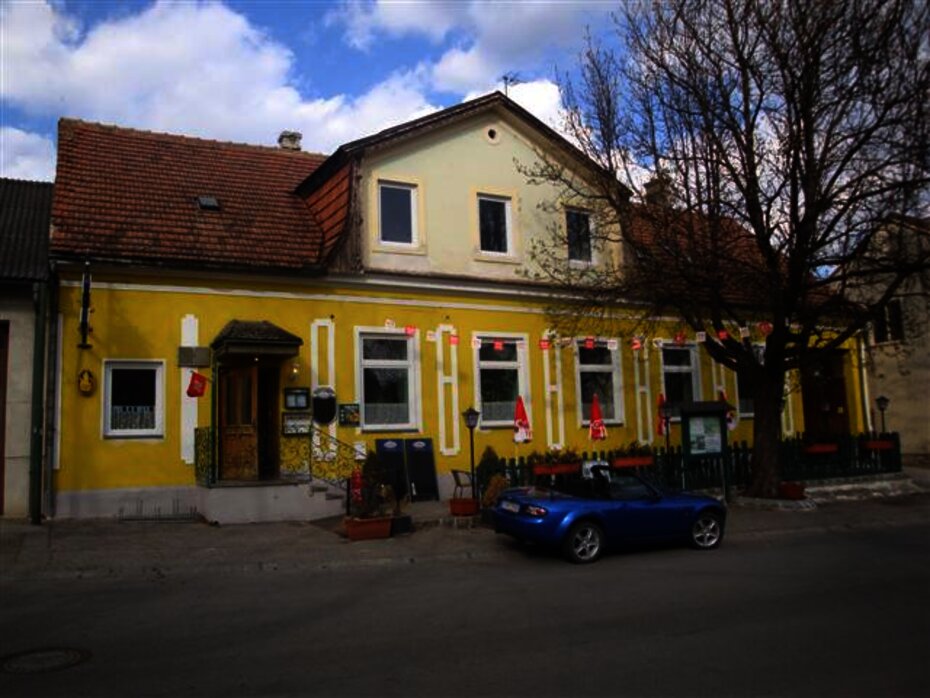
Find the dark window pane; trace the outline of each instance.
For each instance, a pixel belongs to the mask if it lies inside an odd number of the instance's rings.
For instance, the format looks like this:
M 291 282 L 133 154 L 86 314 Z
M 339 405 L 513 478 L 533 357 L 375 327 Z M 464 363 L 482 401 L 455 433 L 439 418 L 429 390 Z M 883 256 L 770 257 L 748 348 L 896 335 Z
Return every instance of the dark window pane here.
M 666 401 L 676 408 L 676 416 L 678 412 L 677 409 L 682 403 L 691 402 L 693 399 L 693 386 L 691 373 L 665 373 L 664 379 L 665 385 L 665 393 Z
M 603 372 L 583 371 L 580 375 L 583 420 L 590 420 L 591 405 L 596 392 L 601 407 L 603 419 L 608 420 L 615 419 L 615 412 L 613 382 L 613 373 Z
M 887 307 L 888 327 L 888 331 L 889 339 L 893 341 L 899 341 L 904 339 L 904 333 L 902 309 L 900 300 L 895 299 L 890 301 Z
M 664 366 L 676 366 L 687 367 L 691 366 L 691 350 L 686 348 L 662 348 Z
M 517 347 L 515 340 L 499 340 L 501 343 L 501 349 L 495 349 L 495 340 L 488 338 L 483 338 L 481 346 L 479 350 L 479 359 L 482 361 L 517 361 Z
M 510 421 L 514 418 L 516 399 L 519 392 L 518 373 L 516 369 L 490 369 L 482 368 L 480 372 L 481 394 L 481 405 L 482 419 L 486 421 Z
M 110 428 L 115 430 L 144 429 L 155 429 L 156 378 L 157 372 L 153 369 L 113 368 L 110 374 Z
M 484 199 L 479 199 L 479 210 L 480 240 L 481 250 L 490 252 L 507 253 L 507 236 L 506 205 L 504 201 Z
M 583 345 L 579 345 L 579 362 L 583 365 L 595 365 L 610 366 L 612 363 L 611 351 L 605 346 L 596 346 L 592 349 L 586 349 Z
M 407 361 L 407 345 L 408 343 L 406 338 L 365 338 L 363 341 L 363 358 L 367 360 L 388 360 Z
M 252 379 L 250 374 L 245 374 L 239 382 L 240 390 L 240 406 L 241 408 L 239 424 L 244 425 L 252 424 Z
M 590 221 L 588 213 L 569 210 L 566 214 L 566 220 L 569 254 L 570 260 L 591 261 Z
M 408 394 L 408 373 L 406 369 L 365 368 L 363 374 L 363 395 L 365 423 L 369 424 L 382 425 L 409 423 Z
M 394 187 L 384 185 L 380 186 L 380 212 L 381 240 L 385 242 L 411 243 L 413 238 L 412 231 L 412 212 L 411 201 L 412 191 L 406 188 Z

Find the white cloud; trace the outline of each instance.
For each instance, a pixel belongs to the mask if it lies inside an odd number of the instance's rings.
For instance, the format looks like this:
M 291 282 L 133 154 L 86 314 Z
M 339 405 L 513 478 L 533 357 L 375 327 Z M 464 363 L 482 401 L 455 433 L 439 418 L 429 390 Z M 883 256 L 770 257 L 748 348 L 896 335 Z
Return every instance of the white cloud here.
M 466 3 L 444 2 L 363 2 L 359 0 L 348 0 L 339 9 L 327 14 L 327 25 L 345 24 L 345 40 L 351 46 L 360 50 L 369 50 L 379 32 L 395 39 L 410 34 L 424 36 L 437 44 L 458 25 L 468 18 L 468 9 Z
M 0 177 L 36 181 L 50 181 L 54 179 L 55 169 L 55 149 L 52 140 L 41 135 L 24 131 L 16 128 L 4 126 L 0 128 Z
M 553 129 L 560 130 L 563 117 L 561 93 L 557 84 L 549 80 L 539 80 L 511 85 L 506 92 L 511 99 L 530 112 Z M 475 98 L 487 92 L 483 91 L 475 91 L 466 95 L 465 101 Z M 503 83 L 499 83 L 492 88 L 503 92 L 505 91 Z
M 47 3 L 4 3 L 0 8 L 4 39 L 0 96 L 31 114 L 70 115 L 129 126 L 230 140 L 272 144 L 282 129 L 302 130 L 306 149 L 329 152 L 339 144 L 435 109 L 425 95 L 427 74 L 421 69 L 396 74 L 359 97 L 339 96 L 305 100 L 293 85 L 294 57 L 289 50 L 249 24 L 247 19 L 219 3 L 197 4 L 160 2 L 135 15 L 103 22 L 81 36 L 74 23 Z
M 464 42 L 448 48 L 433 67 L 432 85 L 434 89 L 462 94 L 467 92 L 486 90 L 497 82 L 503 74 L 514 71 L 535 74 L 552 71 L 552 65 L 540 65 L 556 50 L 581 48 L 585 26 L 605 24 L 611 5 L 601 2 L 559 2 L 491 3 L 478 1 L 449 3 L 418 3 L 366 2 L 352 0 L 330 16 L 330 23 L 344 23 L 346 42 L 357 48 L 369 50 L 378 35 L 396 38 L 407 35 L 425 36 L 436 43 L 453 35 L 462 35 Z

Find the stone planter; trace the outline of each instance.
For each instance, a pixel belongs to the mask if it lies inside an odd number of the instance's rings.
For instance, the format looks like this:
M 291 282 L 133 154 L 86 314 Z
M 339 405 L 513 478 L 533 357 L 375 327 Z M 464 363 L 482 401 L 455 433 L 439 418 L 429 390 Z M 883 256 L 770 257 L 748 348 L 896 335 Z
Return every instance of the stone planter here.
M 353 541 L 389 538 L 391 534 L 392 522 L 392 517 L 361 518 L 347 517 L 344 520 L 344 524 L 348 538 Z

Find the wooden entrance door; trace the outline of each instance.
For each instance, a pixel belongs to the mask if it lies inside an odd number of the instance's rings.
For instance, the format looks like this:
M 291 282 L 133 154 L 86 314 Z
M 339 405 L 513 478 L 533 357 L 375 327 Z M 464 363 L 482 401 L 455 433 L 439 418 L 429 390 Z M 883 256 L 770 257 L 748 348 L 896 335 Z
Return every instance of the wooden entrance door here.
M 850 425 L 848 410 L 844 366 L 847 353 L 843 351 L 837 351 L 814 365 L 808 367 L 802 371 L 802 391 L 805 431 L 812 438 L 829 438 L 849 433 Z
M 241 367 L 225 367 L 221 373 L 220 398 L 220 426 L 221 434 L 220 479 L 231 480 L 258 480 L 258 375 L 257 366 L 250 365 Z

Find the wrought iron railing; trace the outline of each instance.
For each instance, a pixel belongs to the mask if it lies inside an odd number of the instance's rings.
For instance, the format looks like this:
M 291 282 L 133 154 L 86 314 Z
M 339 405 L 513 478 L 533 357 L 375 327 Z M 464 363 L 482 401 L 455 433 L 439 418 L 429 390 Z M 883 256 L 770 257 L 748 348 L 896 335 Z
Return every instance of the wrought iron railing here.
M 782 440 L 779 449 L 782 481 L 812 481 L 834 478 L 846 478 L 900 472 L 902 467 L 900 442 L 898 433 L 881 434 L 865 433 L 858 435 L 844 435 L 825 441 L 813 440 L 802 435 Z M 618 458 L 630 457 L 630 462 L 639 462 L 629 467 L 667 487 L 695 490 L 717 488 L 721 486 L 724 476 L 728 487 L 745 487 L 750 483 L 752 475 L 752 448 L 745 442 L 730 444 L 724 456 L 706 456 L 685 458 L 680 447 L 673 447 L 667 452 L 660 447 L 648 455 L 632 456 L 624 451 L 595 451 L 581 453 L 581 460 L 603 460 L 613 464 Z M 478 487 L 484 491 L 495 474 L 503 475 L 514 486 L 536 484 L 537 477 L 527 457 L 484 460 L 477 468 Z

